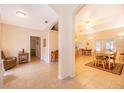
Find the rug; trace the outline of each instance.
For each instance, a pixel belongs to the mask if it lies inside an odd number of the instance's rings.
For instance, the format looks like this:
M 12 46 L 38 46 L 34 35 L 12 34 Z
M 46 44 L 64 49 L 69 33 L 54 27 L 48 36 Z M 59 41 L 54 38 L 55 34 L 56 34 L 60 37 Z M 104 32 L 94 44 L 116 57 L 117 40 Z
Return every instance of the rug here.
M 121 73 L 123 69 L 123 64 L 119 63 L 116 63 L 114 68 L 110 70 L 108 69 L 103 69 L 102 66 L 94 66 L 93 62 L 90 62 L 84 65 L 91 67 L 102 70 L 108 72 L 119 75 L 121 75 Z

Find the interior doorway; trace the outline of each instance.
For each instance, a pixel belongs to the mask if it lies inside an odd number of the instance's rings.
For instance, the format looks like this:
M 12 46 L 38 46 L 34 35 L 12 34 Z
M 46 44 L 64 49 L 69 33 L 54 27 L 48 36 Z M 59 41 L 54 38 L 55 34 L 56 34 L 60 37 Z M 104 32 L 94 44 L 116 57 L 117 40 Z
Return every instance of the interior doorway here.
M 32 36 L 30 38 L 30 55 L 31 53 L 30 57 L 31 55 L 31 60 L 34 60 L 42 58 L 41 57 L 41 38 L 40 37 Z
M 49 33 L 49 48 L 50 54 L 49 52 L 50 56 L 50 62 L 58 62 L 58 58 L 59 54 L 58 56 L 59 49 L 58 51 L 59 45 L 59 40 L 58 42 L 59 36 L 58 25 L 58 21 L 55 25 L 54 24 Z

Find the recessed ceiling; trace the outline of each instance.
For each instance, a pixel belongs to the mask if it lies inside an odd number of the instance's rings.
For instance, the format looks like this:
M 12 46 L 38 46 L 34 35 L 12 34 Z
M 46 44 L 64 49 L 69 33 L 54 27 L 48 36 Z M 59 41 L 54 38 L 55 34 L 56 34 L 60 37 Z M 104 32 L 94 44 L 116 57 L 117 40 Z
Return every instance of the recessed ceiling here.
M 107 4 L 107 5 L 102 4 L 96 5 L 98 4 L 91 4 L 89 5 L 85 5 L 79 12 L 76 17 L 76 29 L 77 33 L 82 34 L 93 33 L 99 31 L 103 31 L 109 29 L 117 28 L 122 27 L 124 27 L 124 5 L 113 5 L 115 4 L 111 5 Z
M 48 26 L 53 24 L 58 18 L 57 14 L 48 6 L 50 5 L 44 4 L 3 4 L 2 6 L 1 4 L 2 10 L 2 23 L 7 24 L 9 24 L 23 27 L 28 28 L 40 30 L 43 30 L 48 27 Z M 26 14 L 25 17 L 21 17 L 17 16 L 16 12 L 18 11 L 22 11 Z M 47 19 L 48 23 L 46 24 L 45 22 Z

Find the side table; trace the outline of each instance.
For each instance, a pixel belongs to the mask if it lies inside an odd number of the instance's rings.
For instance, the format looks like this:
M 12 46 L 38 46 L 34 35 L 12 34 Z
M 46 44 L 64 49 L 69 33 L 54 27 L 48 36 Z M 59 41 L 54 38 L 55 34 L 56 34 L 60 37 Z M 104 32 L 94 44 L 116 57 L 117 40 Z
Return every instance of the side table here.
M 24 63 L 28 63 L 29 55 L 30 54 L 25 52 L 23 53 L 24 52 L 19 52 L 18 55 L 19 60 L 19 64 Z

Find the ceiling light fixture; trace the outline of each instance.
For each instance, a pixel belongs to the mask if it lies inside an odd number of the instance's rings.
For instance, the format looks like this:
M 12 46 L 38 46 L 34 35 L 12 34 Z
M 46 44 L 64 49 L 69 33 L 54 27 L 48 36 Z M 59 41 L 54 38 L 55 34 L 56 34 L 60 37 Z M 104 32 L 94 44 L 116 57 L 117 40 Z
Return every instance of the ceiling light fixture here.
M 93 27 L 94 26 L 93 22 L 89 21 L 86 21 L 85 24 L 85 29 L 89 29 Z
M 120 33 L 119 35 L 118 33 L 119 39 L 124 39 L 124 33 Z
M 88 37 L 89 40 L 91 40 L 95 37 L 90 36 L 92 37 Z
M 124 33 L 120 33 L 120 34 L 117 35 L 119 36 L 124 36 Z
M 25 17 L 26 15 L 24 12 L 20 11 L 16 11 L 16 14 L 21 17 Z
M 119 39 L 124 39 L 124 36 L 120 36 Z

